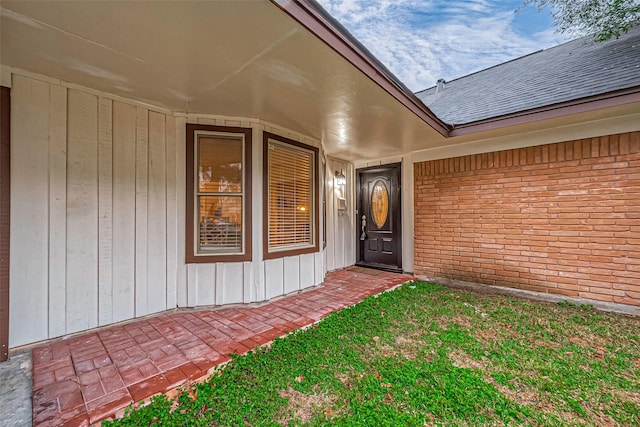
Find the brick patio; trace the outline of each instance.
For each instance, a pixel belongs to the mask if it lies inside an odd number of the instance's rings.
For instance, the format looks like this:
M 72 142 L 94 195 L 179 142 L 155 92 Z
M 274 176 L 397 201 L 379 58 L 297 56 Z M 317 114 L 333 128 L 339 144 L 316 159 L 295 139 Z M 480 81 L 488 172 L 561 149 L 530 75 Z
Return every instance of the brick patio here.
M 33 424 L 37 426 L 85 426 L 122 413 L 126 405 L 172 390 L 190 380 L 202 379 L 211 374 L 215 367 L 230 360 L 229 353 L 243 354 L 256 346 L 264 345 L 292 331 L 309 325 L 342 308 L 353 305 L 368 296 L 378 294 L 413 278 L 410 276 L 354 267 L 327 274 L 323 286 L 301 293 L 291 295 L 263 305 L 206 310 L 174 312 L 110 327 L 33 349 Z

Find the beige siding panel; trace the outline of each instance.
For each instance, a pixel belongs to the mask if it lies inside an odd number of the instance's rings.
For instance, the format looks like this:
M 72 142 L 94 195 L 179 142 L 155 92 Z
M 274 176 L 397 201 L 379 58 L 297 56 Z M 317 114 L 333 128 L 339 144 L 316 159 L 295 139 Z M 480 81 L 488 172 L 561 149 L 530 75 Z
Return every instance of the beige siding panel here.
M 332 211 L 333 217 L 332 224 L 329 228 L 333 233 L 333 240 L 334 244 L 332 248 L 334 265 L 331 268 L 335 270 L 344 267 L 345 242 L 344 229 L 343 225 L 344 221 L 344 211 L 339 211 L 338 199 L 338 195 L 335 189 L 331 195 L 332 200 L 333 198 L 333 207 Z M 332 171 L 338 171 L 342 170 L 346 173 L 342 162 L 333 160 L 329 162 Z
M 335 269 L 335 252 L 334 248 L 336 244 L 335 237 L 335 207 L 334 172 L 332 169 L 332 159 L 327 159 L 326 194 L 325 193 L 326 201 L 326 225 L 327 223 L 326 240 L 327 244 L 326 251 L 327 268 L 331 271 Z
M 214 305 L 220 305 L 224 304 L 223 299 L 224 297 L 223 292 L 225 273 L 225 264 L 221 263 L 214 264 L 208 264 L 215 266 L 214 289 Z
M 177 221 L 176 186 L 176 121 L 174 117 L 166 116 L 165 131 L 166 137 L 166 308 L 169 309 L 175 308 L 177 304 L 177 267 L 178 263 L 177 252 L 177 246 L 178 238 L 177 231 L 178 225 Z
M 187 266 L 185 263 L 185 222 L 186 197 L 185 193 L 186 187 L 186 173 L 185 169 L 186 155 L 186 118 L 176 118 L 176 144 L 175 148 L 176 170 L 176 201 L 177 209 L 176 213 L 177 227 L 176 231 L 177 237 L 177 242 L 176 255 L 177 261 L 176 268 L 177 280 L 176 284 L 177 288 L 177 305 L 181 307 L 192 306 L 189 302 L 188 296 L 187 271 Z
M 242 302 L 247 303 L 256 301 L 256 294 L 254 285 L 253 287 L 254 275 L 254 270 L 252 262 L 243 262 L 243 298 Z
M 167 292 L 166 285 L 167 280 L 166 273 L 167 257 L 166 244 L 167 240 L 166 219 L 166 148 L 165 115 L 154 112 L 149 112 L 149 163 L 148 186 L 148 218 L 147 222 L 148 240 L 147 269 L 148 273 L 147 308 L 150 313 L 165 310 L 167 306 L 166 301 Z
M 264 126 L 255 124 L 251 126 L 253 139 L 252 144 L 252 210 L 251 214 L 252 228 L 252 260 L 253 258 L 251 289 L 252 301 L 264 301 L 266 298 L 266 289 L 265 274 L 266 268 L 263 260 L 263 248 L 262 244 L 263 228 L 263 173 L 263 162 L 262 133 L 264 130 Z
M 11 137 L 11 177 L 10 296 L 9 346 L 13 347 L 47 338 L 48 330 L 48 239 L 48 173 L 49 157 L 47 148 L 49 135 L 49 89 L 48 84 L 15 76 L 12 89 Z
M 315 271 L 314 267 L 315 261 L 315 254 L 304 254 L 300 256 L 299 280 L 300 284 L 300 289 L 304 289 L 313 286 L 315 282 Z
M 266 282 L 266 261 L 255 261 L 253 267 L 254 275 L 254 279 L 253 286 L 255 290 L 255 301 L 263 301 L 267 299 Z
M 283 259 L 283 264 L 284 268 L 283 275 L 283 280 L 284 294 L 287 294 L 296 291 L 300 289 L 300 271 L 299 256 L 291 256 Z
M 147 303 L 148 285 L 147 262 L 148 253 L 147 240 L 148 198 L 148 110 L 141 107 L 136 107 L 136 166 L 135 171 L 136 175 L 135 244 L 135 279 L 135 312 L 136 318 L 150 313 Z
M 187 300 L 186 305 L 189 307 L 194 307 L 198 305 L 197 279 L 197 264 L 187 264 Z
M 335 228 L 336 234 L 336 256 L 337 262 L 335 266 L 338 269 L 343 268 L 351 264 L 348 262 L 349 254 L 349 249 L 354 238 L 353 235 L 349 231 L 349 225 L 351 213 L 347 207 L 347 211 L 339 211 L 336 209 L 337 214 Z M 344 188 L 344 197 L 347 201 L 348 206 L 350 194 L 348 190 L 353 184 L 349 170 L 349 164 L 340 161 L 336 166 L 336 170 L 342 170 L 347 177 L 347 182 Z
M 234 263 L 230 263 L 218 264 L 218 270 L 224 272 L 223 277 L 216 280 L 217 288 L 217 304 L 243 303 L 244 285 L 244 263 L 240 262 L 236 262 Z
M 355 213 L 355 209 L 356 205 L 355 200 L 356 196 L 355 189 L 355 168 L 353 164 L 347 164 L 345 173 L 347 177 L 346 191 L 347 205 L 348 212 L 345 214 L 344 225 L 344 234 L 346 241 L 346 249 L 343 268 L 355 264 L 356 260 L 356 235 L 355 228 L 357 221 Z
M 354 184 L 353 180 L 354 172 L 353 165 L 345 162 L 334 159 L 328 159 L 327 194 L 327 267 L 330 270 L 335 270 L 346 267 L 355 263 L 355 235 L 354 224 L 356 223 L 355 214 L 354 194 L 353 192 Z M 334 181 L 335 171 L 341 171 L 347 176 L 347 182 L 344 190 L 344 194 L 339 194 L 345 197 L 347 206 L 347 210 L 338 210 L 338 199 L 339 195 L 338 191 L 334 186 Z
M 67 185 L 66 181 L 67 165 L 67 88 L 53 85 L 50 88 L 49 137 L 49 281 L 49 323 L 48 338 L 64 335 L 66 331 L 66 231 L 67 227 L 66 214 L 66 197 Z
M 414 205 L 413 164 L 411 155 L 403 156 L 402 167 L 402 187 L 401 191 L 402 213 L 402 256 L 403 270 L 409 272 L 413 272 L 414 254 Z
M 196 264 L 197 273 L 196 280 L 197 298 L 197 305 L 214 305 L 215 303 L 216 271 L 217 264 Z M 220 270 L 220 274 L 222 275 L 222 271 Z
M 264 264 L 265 276 L 266 299 L 270 299 L 276 296 L 283 295 L 284 291 L 283 262 L 283 258 L 266 260 Z
M 121 321 L 135 317 L 135 242 L 136 198 L 136 108 L 131 105 L 114 101 L 113 106 L 113 272 L 113 322 Z
M 197 124 L 210 125 L 222 125 L 222 123 L 218 123 L 218 121 L 214 118 L 199 117 L 197 120 Z M 190 121 L 190 123 L 195 123 L 192 121 Z
M 84 330 L 97 326 L 98 314 L 98 184 L 98 98 L 93 95 L 74 90 L 68 90 L 68 158 L 67 193 L 67 333 Z
M 343 219 L 344 213 L 340 213 L 336 212 L 335 220 L 333 229 L 334 233 L 334 239 L 335 245 L 333 246 L 334 258 L 334 269 L 342 269 L 345 265 L 345 243 L 344 229 L 343 225 L 344 221 Z
M 325 275 L 326 269 L 324 260 L 326 255 L 325 256 L 326 251 L 322 252 L 316 253 L 314 255 L 314 285 L 319 285 L 323 282 Z
M 99 98 L 98 168 L 98 258 L 99 262 L 98 267 L 98 325 L 105 325 L 113 322 L 113 250 L 112 246 L 113 240 L 113 193 L 112 189 L 113 181 L 112 163 L 113 159 L 112 120 L 112 103 L 111 99 Z
M 224 304 L 224 298 L 223 291 L 225 275 L 225 265 L 227 264 L 221 263 L 211 264 L 215 266 L 214 291 L 214 304 L 219 305 Z

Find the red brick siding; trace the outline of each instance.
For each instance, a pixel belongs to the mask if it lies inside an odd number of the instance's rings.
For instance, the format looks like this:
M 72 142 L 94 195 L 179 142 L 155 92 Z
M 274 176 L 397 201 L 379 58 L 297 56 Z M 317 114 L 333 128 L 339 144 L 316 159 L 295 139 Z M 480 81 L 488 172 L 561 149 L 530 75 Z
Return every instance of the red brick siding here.
M 640 131 L 623 134 L 418 163 L 414 164 L 415 214 L 415 274 L 430 277 L 441 277 L 636 305 L 640 305 Z

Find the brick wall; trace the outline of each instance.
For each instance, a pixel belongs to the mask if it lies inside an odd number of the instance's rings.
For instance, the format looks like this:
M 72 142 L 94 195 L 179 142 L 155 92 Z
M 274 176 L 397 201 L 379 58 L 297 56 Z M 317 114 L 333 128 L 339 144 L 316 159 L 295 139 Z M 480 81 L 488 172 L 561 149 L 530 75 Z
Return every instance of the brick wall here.
M 640 305 L 640 131 L 623 134 L 418 163 L 414 165 L 415 205 L 415 274 L 430 277 L 442 277 L 628 304 Z

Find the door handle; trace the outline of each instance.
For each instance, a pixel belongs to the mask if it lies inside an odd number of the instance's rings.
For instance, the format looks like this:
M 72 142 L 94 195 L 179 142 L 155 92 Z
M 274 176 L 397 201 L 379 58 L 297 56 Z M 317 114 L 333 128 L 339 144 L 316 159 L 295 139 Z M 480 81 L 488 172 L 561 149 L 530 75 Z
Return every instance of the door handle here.
M 367 236 L 366 235 L 365 228 L 367 223 L 365 215 L 362 215 L 361 228 L 362 232 L 360 238 L 361 242 L 365 240 Z

